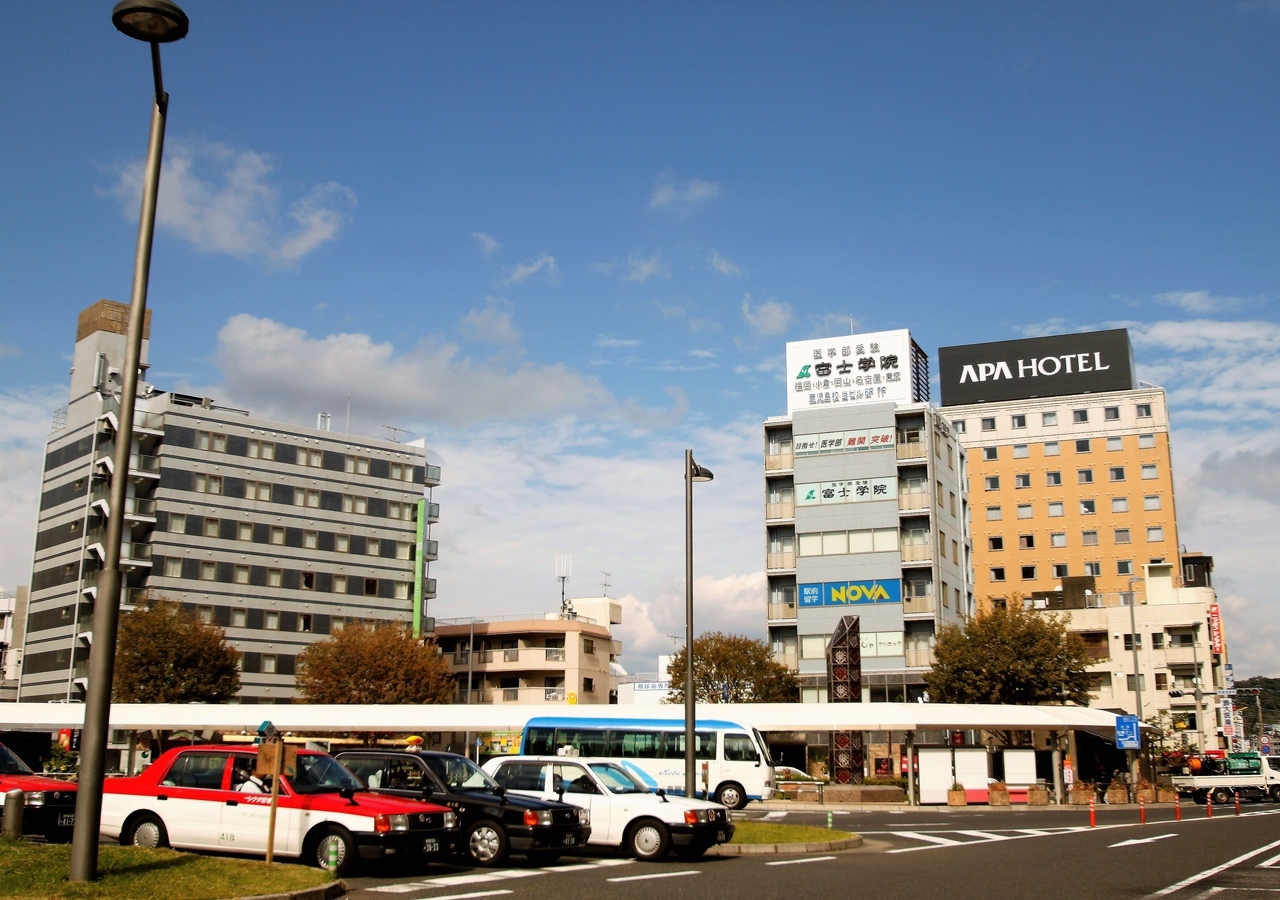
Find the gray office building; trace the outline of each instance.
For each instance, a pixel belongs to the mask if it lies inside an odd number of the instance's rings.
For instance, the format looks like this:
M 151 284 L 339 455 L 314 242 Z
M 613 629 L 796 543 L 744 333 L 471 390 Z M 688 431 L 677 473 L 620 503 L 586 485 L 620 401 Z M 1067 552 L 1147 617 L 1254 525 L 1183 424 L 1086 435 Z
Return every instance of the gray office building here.
M 295 657 L 310 643 L 324 639 L 350 622 L 402 622 L 420 631 L 436 587 L 428 568 L 438 551 L 429 529 L 440 513 L 430 494 L 441 478 L 438 467 L 425 465 L 425 441 L 407 444 L 332 432 L 322 414 L 315 429 L 264 420 L 205 398 L 161 390 L 145 382 L 147 341 L 134 425 L 121 564 L 124 577 L 122 608 L 132 609 L 143 591 L 180 602 L 204 621 L 220 625 L 242 659 L 241 703 L 289 702 L 294 696 Z M 124 361 L 128 307 L 104 299 L 80 313 L 68 406 L 57 413 L 46 452 L 19 689 L 20 701 L 78 701 L 84 697 L 98 572 L 102 564 L 118 421 L 120 369 Z

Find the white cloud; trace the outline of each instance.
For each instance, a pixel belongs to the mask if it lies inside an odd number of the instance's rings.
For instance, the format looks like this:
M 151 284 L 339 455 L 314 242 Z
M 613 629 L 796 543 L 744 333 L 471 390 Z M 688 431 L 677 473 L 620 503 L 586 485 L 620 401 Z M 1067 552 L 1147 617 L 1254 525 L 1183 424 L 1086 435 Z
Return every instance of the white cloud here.
M 723 256 L 717 251 L 713 250 L 708 261 L 713 270 L 724 276 L 729 277 L 739 276 L 743 274 L 743 270 L 738 265 L 728 258 Z
M 157 211 L 157 225 L 172 231 L 203 251 L 225 253 L 243 259 L 260 258 L 276 264 L 293 264 L 324 243 L 334 239 L 356 204 L 355 193 L 337 182 L 318 184 L 281 214 L 281 190 L 268 179 L 274 169 L 271 157 L 251 150 L 239 151 L 221 143 L 186 140 L 172 141 L 166 148 Z M 136 218 L 143 181 L 144 163 L 138 160 L 119 169 L 109 193 L 121 201 L 124 215 Z
M 742 315 L 753 331 L 760 336 L 769 336 L 785 333 L 793 317 L 791 306 L 787 303 L 770 300 L 753 307 L 750 295 L 745 293 L 742 305 Z
M 613 348 L 632 347 L 640 345 L 641 341 L 637 339 L 623 339 L 617 338 L 607 335 L 600 335 L 594 343 L 596 347 L 607 348 Z
M 460 319 L 463 332 L 475 340 L 501 344 L 508 344 L 516 342 L 521 334 L 512 324 L 512 308 L 510 302 L 494 297 L 487 297 L 483 307 L 472 310 Z
M 656 253 L 651 257 L 645 258 L 634 253 L 628 255 L 627 273 L 624 277 L 624 281 L 637 282 L 643 282 L 656 275 L 665 275 L 669 274 L 666 266 L 661 262 L 660 254 Z
M 500 246 L 499 242 L 492 236 L 486 233 L 473 231 L 470 236 L 476 240 L 480 247 L 482 253 L 486 259 L 492 258 L 493 255 Z
M 550 279 L 554 281 L 558 278 L 559 274 L 554 257 L 543 253 L 530 263 L 519 263 L 506 280 L 507 285 L 521 283 L 542 272 Z
M 42 386 L 30 388 L 9 388 L 0 390 L 0 421 L 5 422 L 0 434 L 0 590 L 11 591 L 19 584 L 29 584 L 40 492 L 45 443 L 49 434 L 54 410 L 66 404 L 68 399 L 66 386 Z
M 1250 304 L 1262 302 L 1265 298 L 1258 297 L 1248 298 L 1219 296 L 1203 290 L 1199 291 L 1184 291 L 1163 293 L 1156 295 L 1157 301 L 1169 305 L 1175 306 L 1195 314 L 1221 313 L 1237 309 Z
M 711 359 L 716 358 L 716 354 L 714 351 L 707 349 L 692 349 L 687 352 L 692 357 Z
M 661 175 L 656 179 L 655 186 L 651 196 L 649 206 L 654 209 L 667 209 L 683 214 L 691 213 L 720 195 L 721 189 L 717 183 L 709 182 L 696 178 L 685 180 L 680 179 L 673 173 L 668 172 Z

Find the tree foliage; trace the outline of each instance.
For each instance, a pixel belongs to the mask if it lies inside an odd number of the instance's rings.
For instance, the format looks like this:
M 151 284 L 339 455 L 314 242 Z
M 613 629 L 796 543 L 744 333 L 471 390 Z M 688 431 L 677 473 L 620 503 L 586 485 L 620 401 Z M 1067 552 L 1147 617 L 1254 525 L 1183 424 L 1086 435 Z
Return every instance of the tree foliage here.
M 997 606 L 969 621 L 965 629 L 946 625 L 937 633 L 934 668 L 925 676 L 930 699 L 936 702 L 967 703 L 992 703 L 1026 705 L 1075 703 L 1087 707 L 1089 699 L 1088 657 L 1081 637 L 1067 631 L 1065 621 L 1057 616 L 1027 609 L 1015 594 L 1005 607 Z
M 223 628 L 199 622 L 193 612 L 166 598 L 144 597 L 140 605 L 120 617 L 113 690 L 115 701 L 140 703 L 223 703 L 232 698 L 240 688 L 240 676 L 236 651 L 226 642 Z
M 738 635 L 709 631 L 694 640 L 694 671 L 695 701 L 703 703 L 798 702 L 800 698 L 797 678 L 786 666 L 774 660 L 765 642 Z M 685 653 L 683 649 L 675 656 L 668 669 L 674 703 L 684 703 Z
M 433 640 L 417 641 L 404 626 L 386 624 L 368 627 L 352 623 L 327 640 L 312 644 L 297 657 L 296 685 L 305 702 L 325 704 L 434 704 L 448 702 L 453 692 L 453 682 L 448 665 Z

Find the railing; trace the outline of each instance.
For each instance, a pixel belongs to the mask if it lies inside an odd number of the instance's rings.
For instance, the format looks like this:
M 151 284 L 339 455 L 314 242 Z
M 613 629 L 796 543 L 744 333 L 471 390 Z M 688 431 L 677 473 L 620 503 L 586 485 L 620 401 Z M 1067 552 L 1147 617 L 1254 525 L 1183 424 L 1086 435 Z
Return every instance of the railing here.
M 503 662 L 508 663 L 519 663 L 519 649 L 503 649 Z
M 790 569 L 795 568 L 795 551 L 778 551 L 767 553 L 767 569 Z
M 935 662 L 934 651 L 930 648 L 908 648 L 904 650 L 905 663 L 907 667 L 927 667 L 932 666 Z
M 135 454 L 130 457 L 129 467 L 131 475 L 159 476 L 161 469 L 161 465 L 159 456 Z
M 795 505 L 793 501 L 766 503 L 766 519 L 783 519 L 794 518 Z
M 514 703 L 519 702 L 519 688 L 502 688 L 502 698 L 503 702 L 507 702 Z
M 561 662 L 565 661 L 565 648 L 555 648 L 549 647 L 545 649 L 545 660 L 551 662 Z
M 441 479 L 441 470 L 439 466 L 426 465 L 425 468 L 425 480 L 427 483 L 438 484 Z
M 1140 592 L 1098 592 L 1085 595 L 1085 608 L 1106 608 L 1127 607 L 1136 601 L 1137 605 L 1146 605 L 1146 599 L 1145 594 Z
M 919 510 L 928 509 L 930 505 L 930 499 L 928 491 L 917 491 L 915 492 L 900 492 L 898 496 L 900 510 Z
M 794 454 L 791 452 L 778 454 L 767 454 L 765 458 L 765 467 L 766 471 L 786 470 L 794 468 Z
M 544 699 L 548 702 L 562 702 L 566 700 L 566 691 L 562 688 L 544 688 Z
M 908 459 L 921 459 L 927 457 L 927 449 L 925 444 L 921 442 L 914 443 L 897 443 L 897 458 L 901 460 Z
M 150 412 L 134 408 L 133 426 L 134 430 L 163 431 L 165 424 L 165 417 L 163 413 Z M 120 405 L 119 397 L 114 396 L 104 397 L 103 410 L 105 414 L 114 414 L 118 420 Z
M 904 614 L 914 614 L 933 613 L 936 608 L 935 600 L 930 594 L 929 596 L 904 598 L 903 603 L 903 610 Z
M 430 598 L 435 597 L 437 589 L 437 580 L 434 578 L 425 578 L 422 582 L 424 595 Z
M 798 655 L 795 651 L 788 653 L 774 653 L 773 659 L 794 671 L 798 669 Z
M 426 540 L 423 544 L 423 558 L 433 560 L 438 558 L 438 541 L 432 540 Z
M 426 517 L 428 521 L 433 522 L 438 521 L 440 514 L 440 507 L 439 503 L 433 502 L 427 502 L 425 506 Z
M 131 542 L 121 542 L 121 561 L 148 561 L 152 560 L 153 550 L 151 544 Z
M 900 548 L 901 559 L 904 561 L 927 561 L 932 559 L 932 543 L 923 543 L 921 544 L 903 544 Z
M 1181 644 L 1167 644 L 1165 652 L 1166 663 L 1170 665 L 1179 664 L 1186 664 L 1191 665 L 1203 660 L 1205 655 L 1203 647 L 1199 645 Z
M 455 665 L 482 664 L 492 662 L 493 658 L 493 651 L 474 651 L 475 660 L 469 660 L 469 651 L 465 650 L 460 650 L 453 653 Z
M 1093 663 L 1107 661 L 1111 659 L 1110 648 L 1106 645 L 1094 645 L 1086 644 L 1085 649 L 1086 657 Z
M 795 603 L 769 603 L 767 617 L 771 620 L 793 620 L 797 618 L 797 607 Z

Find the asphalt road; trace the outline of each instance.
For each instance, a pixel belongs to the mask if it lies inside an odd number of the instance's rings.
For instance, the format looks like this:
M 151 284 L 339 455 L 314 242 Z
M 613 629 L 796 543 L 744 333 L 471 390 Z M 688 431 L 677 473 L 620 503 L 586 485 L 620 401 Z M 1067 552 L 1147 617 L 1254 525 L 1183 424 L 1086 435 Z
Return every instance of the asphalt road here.
M 780 898 L 850 896 L 861 898 L 945 897 L 949 900 L 992 898 L 1168 897 L 1177 900 L 1225 894 L 1227 899 L 1263 892 L 1280 897 L 1280 806 L 1245 806 L 1238 818 L 1229 807 L 1206 819 L 1204 807 L 1183 806 L 1183 821 L 1175 822 L 1172 809 L 1152 809 L 1146 825 L 1139 825 L 1137 809 L 1100 807 L 1097 828 L 1089 828 L 1087 808 L 1035 810 L 937 809 L 835 813 L 835 828 L 863 833 L 867 844 L 859 850 L 791 856 L 710 857 L 691 863 L 673 858 L 662 863 L 640 863 L 599 851 L 564 857 L 556 866 L 534 867 L 515 857 L 507 869 L 488 870 L 435 864 L 425 869 L 384 870 L 347 880 L 355 900 L 388 900 L 393 897 L 456 900 L 490 897 L 533 900 L 585 897 L 632 898 L 709 897 Z M 748 810 L 747 817 L 801 824 L 826 824 L 825 812 L 766 812 Z

